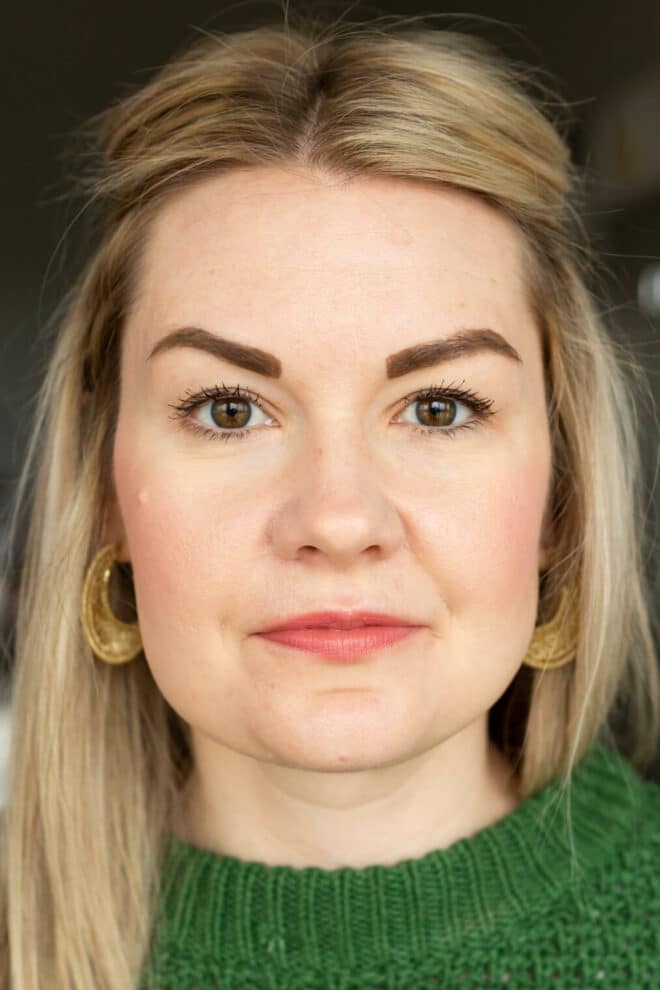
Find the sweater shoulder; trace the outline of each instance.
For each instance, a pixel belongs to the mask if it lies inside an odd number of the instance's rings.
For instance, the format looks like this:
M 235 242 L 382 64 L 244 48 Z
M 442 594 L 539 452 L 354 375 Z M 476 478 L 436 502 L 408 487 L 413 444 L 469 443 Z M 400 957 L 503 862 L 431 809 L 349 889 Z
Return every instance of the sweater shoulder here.
M 621 845 L 636 849 L 655 847 L 660 843 L 660 784 L 642 773 L 621 752 L 603 744 L 595 745 L 584 763 L 577 771 L 577 788 L 588 793 L 593 817 L 593 827 L 602 829 L 610 841 L 618 837 Z
M 591 862 L 595 869 L 583 872 L 588 885 L 614 901 L 627 900 L 631 916 L 639 912 L 660 922 L 660 800 L 660 784 L 643 775 L 622 753 L 600 744 L 592 752 L 576 782 L 576 802 L 581 811 L 570 816 L 583 853 L 599 845 L 601 854 Z M 583 795 L 588 795 L 584 805 L 580 805 Z M 632 903 L 633 898 L 638 902 L 636 908 Z

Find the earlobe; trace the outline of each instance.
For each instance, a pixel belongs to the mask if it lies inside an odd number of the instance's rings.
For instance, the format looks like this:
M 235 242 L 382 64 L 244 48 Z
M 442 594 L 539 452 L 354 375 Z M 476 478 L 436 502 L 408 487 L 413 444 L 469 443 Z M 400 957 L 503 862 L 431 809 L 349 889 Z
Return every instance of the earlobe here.
M 539 571 L 544 571 L 550 568 L 552 565 L 557 542 L 553 524 L 546 513 L 542 524 L 541 533 L 539 555 Z
M 126 534 L 116 498 L 112 498 L 106 505 L 102 514 L 101 537 L 101 545 L 114 544 L 116 548 L 116 561 L 121 562 L 130 562 L 130 557 L 127 550 Z
M 540 547 L 539 554 L 539 573 L 547 570 L 552 566 L 557 547 L 553 545 L 545 544 Z

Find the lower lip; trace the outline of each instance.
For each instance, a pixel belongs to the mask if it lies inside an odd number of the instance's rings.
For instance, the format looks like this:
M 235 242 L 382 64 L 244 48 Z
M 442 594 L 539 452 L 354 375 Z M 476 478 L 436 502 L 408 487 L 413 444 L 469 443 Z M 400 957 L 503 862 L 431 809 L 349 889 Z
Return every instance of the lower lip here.
M 348 630 L 325 628 L 310 628 L 294 630 L 283 630 L 259 634 L 262 638 L 303 651 L 312 652 L 336 662 L 346 662 L 373 654 L 398 642 L 421 628 L 414 626 L 367 626 Z

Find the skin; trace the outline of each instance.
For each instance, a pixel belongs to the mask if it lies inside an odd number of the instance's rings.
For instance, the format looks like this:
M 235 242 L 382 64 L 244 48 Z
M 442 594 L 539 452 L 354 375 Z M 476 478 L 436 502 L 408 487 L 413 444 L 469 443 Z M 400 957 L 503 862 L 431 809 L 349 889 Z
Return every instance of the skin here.
M 374 176 L 347 181 L 275 166 L 216 175 L 174 195 L 157 216 L 148 241 L 138 299 L 124 326 L 119 417 L 113 459 L 114 501 L 105 537 L 120 543 L 120 559 L 131 560 L 144 653 L 163 696 L 192 729 L 195 768 L 171 826 L 179 837 L 211 850 L 273 865 L 336 867 L 395 863 L 468 837 L 514 810 L 520 799 L 511 768 L 487 737 L 487 712 L 509 685 L 525 656 L 537 614 L 539 572 L 549 564 L 543 547 L 553 541 L 544 523 L 552 467 L 540 342 L 523 285 L 520 235 L 508 219 L 475 196 L 425 183 Z M 353 664 L 333 664 L 253 635 L 269 621 L 310 610 L 372 608 L 417 619 L 424 627 L 394 646 Z M 250 436 L 226 442 L 200 436 L 173 418 L 171 406 L 191 391 L 221 383 L 259 393 L 265 411 L 251 404 Z M 499 332 L 519 351 L 522 364 L 486 351 L 388 380 L 384 359 L 401 348 L 484 325 Z M 273 352 L 282 362 L 283 376 L 273 380 L 188 347 L 146 356 L 167 332 L 189 324 Z M 493 416 L 449 438 L 408 396 L 414 390 L 457 382 L 493 401 Z M 214 424 L 209 401 L 189 415 L 198 423 L 222 432 L 226 419 Z M 458 422 L 476 418 L 466 405 L 456 407 Z M 434 435 L 413 432 L 432 423 Z

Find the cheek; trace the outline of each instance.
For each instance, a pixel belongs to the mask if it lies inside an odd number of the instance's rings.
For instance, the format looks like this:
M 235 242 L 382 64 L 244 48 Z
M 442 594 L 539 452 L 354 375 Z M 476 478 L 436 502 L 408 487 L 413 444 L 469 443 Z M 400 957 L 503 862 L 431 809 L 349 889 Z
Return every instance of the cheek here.
M 205 487 L 188 479 L 187 486 L 156 472 L 151 467 L 127 470 L 118 481 L 118 491 L 132 566 L 134 587 L 142 641 L 151 671 L 163 695 L 189 723 L 210 703 L 209 686 L 216 674 L 217 657 L 232 656 L 235 635 L 231 616 L 246 609 L 240 595 L 250 577 L 240 571 L 240 562 L 246 554 L 238 548 L 247 540 L 245 513 L 232 511 L 231 498 L 222 497 L 199 499 Z M 227 700 L 233 697 L 233 680 L 226 671 L 222 696 Z
M 441 585 L 454 600 L 447 603 L 459 609 L 470 602 L 486 607 L 501 607 L 505 610 L 518 610 L 523 601 L 527 612 L 531 592 L 538 580 L 538 552 L 549 481 L 550 465 L 549 447 L 541 446 L 537 452 L 506 458 L 499 457 L 487 463 L 483 461 L 447 486 L 442 504 L 445 510 L 432 512 L 419 510 L 418 516 L 427 520 L 426 538 L 434 549 L 441 574 Z
M 469 486 L 463 476 L 463 497 L 444 525 L 440 537 L 427 534 L 434 547 L 433 569 L 442 602 L 442 617 L 439 622 L 440 640 L 454 662 L 447 665 L 447 691 L 469 708 L 475 704 L 485 710 L 500 696 L 522 662 L 535 624 L 538 598 L 538 553 L 549 474 L 549 459 L 540 451 L 523 457 L 499 458 L 471 473 Z
M 489 498 L 482 501 L 482 517 L 488 532 L 483 533 L 483 538 L 492 549 L 492 561 L 499 566 L 500 581 L 517 583 L 528 574 L 537 570 L 537 557 L 547 490 L 547 475 L 542 464 L 533 464 L 516 477 L 494 484 Z
M 200 634 L 204 621 L 216 624 L 226 608 L 230 608 L 231 589 L 241 584 L 238 573 L 246 537 L 245 494 L 224 485 L 216 491 L 191 471 L 173 471 L 169 463 L 160 463 L 153 457 L 141 457 L 138 449 L 118 444 L 115 457 L 115 483 L 131 560 L 139 616 L 144 640 L 163 636 Z

